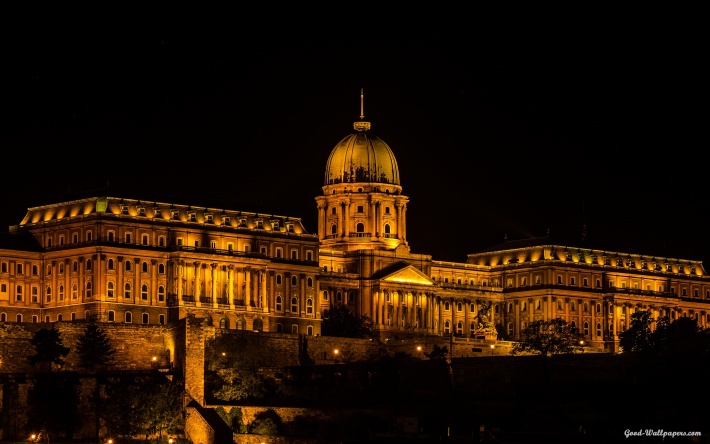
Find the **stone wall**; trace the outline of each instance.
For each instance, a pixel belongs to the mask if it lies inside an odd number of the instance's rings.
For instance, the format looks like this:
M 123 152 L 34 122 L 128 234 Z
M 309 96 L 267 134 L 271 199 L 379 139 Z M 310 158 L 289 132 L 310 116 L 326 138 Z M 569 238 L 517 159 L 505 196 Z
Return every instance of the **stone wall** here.
M 101 327 L 110 340 L 116 352 L 114 356 L 116 370 L 147 370 L 156 366 L 166 368 L 175 364 L 176 330 L 162 326 L 118 323 L 102 323 Z M 38 370 L 37 366 L 30 364 L 27 358 L 35 353 L 34 346 L 29 342 L 35 333 L 42 328 L 56 328 L 60 333 L 63 345 L 70 348 L 70 352 L 65 358 L 63 369 L 71 371 L 79 371 L 77 348 L 78 339 L 83 334 L 87 324 L 82 322 L 59 322 L 51 324 L 33 323 L 0 323 L 0 373 L 30 373 Z

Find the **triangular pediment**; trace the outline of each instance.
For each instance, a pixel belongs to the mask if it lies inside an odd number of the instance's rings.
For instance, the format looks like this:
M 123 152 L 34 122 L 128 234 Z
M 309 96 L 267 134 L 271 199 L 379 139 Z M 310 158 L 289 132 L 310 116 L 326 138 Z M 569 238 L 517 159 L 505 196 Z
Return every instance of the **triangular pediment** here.
M 381 282 L 394 283 L 400 283 L 424 285 L 435 285 L 429 277 L 414 266 L 401 263 L 394 266 L 379 271 L 377 277 Z

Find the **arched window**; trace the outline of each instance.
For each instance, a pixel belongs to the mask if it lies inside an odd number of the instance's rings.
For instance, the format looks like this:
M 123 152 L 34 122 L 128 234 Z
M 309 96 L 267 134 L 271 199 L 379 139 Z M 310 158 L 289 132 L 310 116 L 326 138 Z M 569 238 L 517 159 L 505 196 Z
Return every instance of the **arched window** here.
M 602 336 L 602 328 L 601 323 L 597 323 L 596 326 L 596 335 L 597 337 Z
M 127 323 L 132 323 L 132 316 L 131 312 L 126 312 L 124 316 L 124 322 Z
M 58 291 L 58 300 L 60 301 L 64 301 L 64 286 L 62 285 L 60 285 Z
M 114 322 L 115 320 L 115 312 L 113 311 L 109 311 L 108 314 L 108 321 L 110 322 Z
M 322 294 L 323 299 L 324 301 L 328 301 L 329 299 L 329 295 L 327 290 L 324 290 Z
M 158 288 L 158 301 L 162 302 L 165 301 L 165 287 L 162 285 L 161 284 Z
M 78 286 L 75 282 L 73 285 L 72 283 L 71 296 L 72 300 L 74 300 L 78 298 Z
M 510 303 L 508 305 L 507 311 L 508 313 L 512 313 L 513 311 L 513 305 L 514 304 Z
M 282 298 L 279 294 L 279 296 L 276 296 L 275 304 L 277 312 L 282 310 Z
M 291 331 L 292 329 L 292 334 L 298 334 L 298 325 L 292 325 Z
M 444 304 L 444 310 L 446 311 L 450 311 L 450 303 L 449 301 L 445 301 Z
M 107 284 L 107 297 L 109 298 L 113 298 L 114 296 L 114 284 L 112 281 L 108 281 Z
M 313 286 L 313 279 L 312 277 L 308 277 L 307 280 L 307 287 L 312 288 Z
M 312 336 L 313 334 L 313 326 L 309 325 L 307 328 L 307 334 L 308 336 Z
M 87 271 L 91 271 L 92 269 L 92 261 L 91 259 L 87 259 L 86 262 L 86 269 Z
M 145 260 L 143 263 L 142 261 L 142 271 L 143 273 L 147 273 L 148 271 L 148 264 Z
M 130 283 L 126 283 L 124 287 L 124 298 L 128 299 L 131 298 L 131 285 Z
M 87 281 L 86 283 L 86 287 L 85 291 L 87 299 L 92 297 L 92 283 L 91 281 Z
M 46 302 L 51 302 L 51 287 L 49 286 L 46 287 L 45 296 Z
M 450 333 L 450 326 L 451 324 L 449 320 L 446 320 L 444 324 L 444 333 Z
M 126 260 L 124 263 L 125 272 L 126 271 L 131 271 L 132 267 L 131 261 L 130 260 Z
M 64 272 L 64 264 L 62 261 L 59 265 L 59 274 L 63 274 Z
M 563 304 L 561 299 L 558 299 L 557 302 L 557 309 L 559 310 L 563 310 Z
M 298 284 L 298 280 L 296 276 L 292 276 L 291 279 L 291 286 L 297 286 Z
M 384 234 L 387 235 L 391 234 L 391 229 L 389 224 L 387 222 L 384 226 Z
M 296 313 L 298 313 L 298 299 L 295 297 L 294 296 L 291 300 L 291 312 Z
M 162 263 L 158 265 L 158 273 L 161 274 L 165 274 L 165 264 Z
M 164 314 L 160 314 L 159 317 L 159 323 L 160 325 L 164 325 L 165 323 L 165 316 Z
M 147 284 L 143 284 L 141 287 L 141 299 L 144 300 L 148 300 L 148 288 Z
M 77 271 L 78 273 L 78 263 L 77 261 L 73 261 L 72 266 L 72 272 L 76 273 Z
M 110 270 L 114 270 L 114 260 L 112 259 L 108 259 L 107 265 L 107 269 Z
M 457 312 L 459 312 L 463 311 L 463 304 L 461 302 L 457 302 L 456 308 Z
M 276 285 L 282 285 L 282 275 L 278 274 L 276 276 Z
M 149 317 L 148 313 L 143 313 L 142 316 L 142 324 L 149 324 Z
M 364 233 L 364 224 L 362 223 L 357 223 L 356 226 L 356 232 L 359 233 Z
M 312 315 L 313 313 L 313 302 L 312 298 L 308 298 L 306 304 L 306 310 L 307 314 Z
M 331 226 L 331 234 L 333 235 L 337 235 L 337 226 L 338 225 L 334 224 L 332 225 Z

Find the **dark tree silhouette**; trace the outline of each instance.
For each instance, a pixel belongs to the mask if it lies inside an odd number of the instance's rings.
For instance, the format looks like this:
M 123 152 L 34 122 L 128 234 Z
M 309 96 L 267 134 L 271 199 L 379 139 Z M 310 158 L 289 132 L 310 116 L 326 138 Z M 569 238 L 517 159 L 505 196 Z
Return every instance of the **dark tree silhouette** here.
M 431 352 L 426 352 L 423 354 L 431 360 L 445 360 L 447 356 L 448 352 L 447 346 L 439 347 L 438 345 L 434 344 Z
M 77 349 L 80 367 L 92 372 L 99 369 L 104 369 L 112 365 L 115 350 L 111 345 L 110 339 L 100 327 L 95 323 L 91 322 L 86 327 L 82 335 L 78 338 Z
M 522 339 L 513 346 L 511 354 L 529 353 L 540 355 L 544 357 L 560 354 L 568 354 L 580 351 L 582 350 L 581 345 L 582 336 L 575 331 L 567 322 L 559 318 L 549 320 L 539 320 L 531 322 L 522 332 Z
M 54 328 L 48 329 L 44 328 L 37 331 L 29 341 L 35 348 L 35 354 L 28 357 L 30 364 L 47 364 L 49 372 L 52 372 L 52 364 L 59 366 L 64 363 L 64 358 L 69 353 L 70 349 L 64 346 L 62 340 L 60 332 Z
M 330 309 L 326 309 L 322 313 L 321 335 L 325 336 L 357 338 L 367 338 L 372 336 L 372 321 L 367 315 L 357 315 L 352 312 L 344 305 L 339 305 Z
M 651 332 L 651 326 L 654 321 L 651 316 L 651 311 L 644 310 L 636 312 L 631 315 L 630 327 L 618 335 L 620 339 L 619 344 L 623 352 L 648 353 L 655 350 L 654 339 Z

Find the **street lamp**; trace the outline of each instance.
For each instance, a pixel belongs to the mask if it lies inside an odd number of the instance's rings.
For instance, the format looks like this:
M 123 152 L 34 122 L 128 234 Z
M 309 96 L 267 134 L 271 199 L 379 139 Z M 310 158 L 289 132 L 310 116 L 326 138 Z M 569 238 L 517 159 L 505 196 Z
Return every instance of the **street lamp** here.
M 495 347 L 495 344 L 490 344 L 491 353 L 491 357 L 493 355 Z

